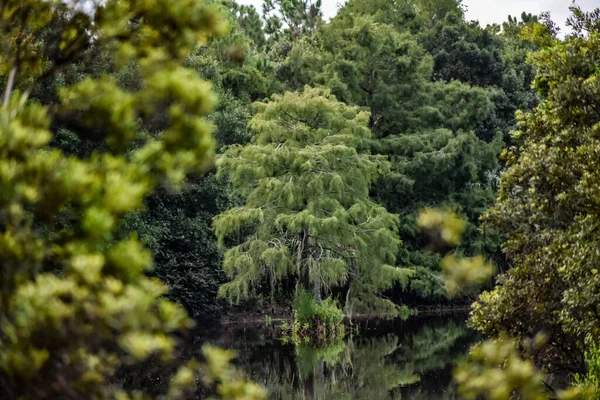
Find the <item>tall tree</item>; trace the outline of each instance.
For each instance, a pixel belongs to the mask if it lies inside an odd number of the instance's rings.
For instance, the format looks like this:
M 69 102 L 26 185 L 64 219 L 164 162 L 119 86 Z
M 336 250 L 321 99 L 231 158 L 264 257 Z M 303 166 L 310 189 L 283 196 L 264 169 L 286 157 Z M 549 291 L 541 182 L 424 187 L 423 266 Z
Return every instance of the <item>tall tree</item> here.
M 224 3 L 233 14 L 241 28 L 252 41 L 257 48 L 262 50 L 266 44 L 266 40 L 267 40 L 263 26 L 263 22 L 259 14 L 253 5 L 241 5 L 233 0 L 224 0 Z
M 284 278 L 291 276 L 306 289 L 314 293 L 316 299 L 340 286 L 346 289 L 346 306 L 347 310 L 376 309 L 383 311 L 394 311 L 396 307 L 380 297 L 380 292 L 399 280 L 405 282 L 409 271 L 393 267 L 400 242 L 397 236 L 397 218 L 369 199 L 369 188 L 374 179 L 389 167 L 384 158 L 369 155 L 361 150 L 370 134 L 367 124 L 370 115 L 337 101 L 328 90 L 307 88 L 303 92 L 275 95 L 270 102 L 257 104 L 258 112 L 249 123 L 254 135 L 251 145 L 230 148 L 219 161 L 220 174 L 227 174 L 246 202 L 243 206 L 232 209 L 215 218 L 215 230 L 221 244 L 226 245 L 229 239 L 239 239 L 229 247 L 225 255 L 224 267 L 232 281 L 222 286 L 221 294 L 236 300 L 245 298 L 262 284 L 270 285 L 274 290 Z
M 519 114 L 519 129 L 513 133 L 514 146 L 508 149 L 504 155 L 508 168 L 502 176 L 498 203 L 487 213 L 486 222 L 509 235 L 503 249 L 516 266 L 499 280 L 499 284 L 493 291 L 482 294 L 478 303 L 474 306 L 472 322 L 482 332 L 494 334 L 504 330 L 514 336 L 532 336 L 541 331 L 549 335 L 549 350 L 541 354 L 575 369 L 581 368 L 583 341 L 587 335 L 597 343 L 599 326 L 600 280 L 597 273 L 598 257 L 598 188 L 600 184 L 597 159 L 598 151 L 600 87 L 598 60 L 600 56 L 600 9 L 588 15 L 573 7 L 574 14 L 569 23 L 575 31 L 563 41 L 550 37 L 544 30 L 533 30 L 544 35 L 539 42 L 549 44 L 544 49 L 530 57 L 537 69 L 535 85 L 544 101 L 532 112 Z
M 323 51 L 306 62 L 317 70 L 314 79 L 327 86 L 341 99 L 349 103 L 367 107 L 371 112 L 370 127 L 374 136 L 371 145 L 373 153 L 389 156 L 392 170 L 380 178 L 373 190 L 379 200 L 389 211 L 403 215 L 400 234 L 405 244 L 398 255 L 400 265 L 415 267 L 417 273 L 410 279 L 409 290 L 422 301 L 426 299 L 438 301 L 445 298 L 445 291 L 439 276 L 439 256 L 425 251 L 416 223 L 416 218 L 422 207 L 452 207 L 468 218 L 467 237 L 459 250 L 468 256 L 482 251 L 494 253 L 500 242 L 495 235 L 480 232 L 478 228 L 480 214 L 493 202 L 495 190 L 494 171 L 498 168 L 497 157 L 502 146 L 502 133 L 493 129 L 486 131 L 485 141 L 477 133 L 494 116 L 494 105 L 487 90 L 458 82 L 433 81 L 433 60 L 413 34 L 398 31 L 394 26 L 377 22 L 378 15 L 370 16 L 343 13 L 322 27 L 315 40 Z M 403 301 L 399 292 L 395 294 L 396 301 Z
M 265 21 L 265 31 L 270 38 L 275 40 L 280 39 L 283 35 L 293 39 L 306 35 L 310 35 L 315 31 L 317 24 L 322 19 L 322 12 L 321 10 L 322 0 L 264 0 L 263 5 L 263 18 Z

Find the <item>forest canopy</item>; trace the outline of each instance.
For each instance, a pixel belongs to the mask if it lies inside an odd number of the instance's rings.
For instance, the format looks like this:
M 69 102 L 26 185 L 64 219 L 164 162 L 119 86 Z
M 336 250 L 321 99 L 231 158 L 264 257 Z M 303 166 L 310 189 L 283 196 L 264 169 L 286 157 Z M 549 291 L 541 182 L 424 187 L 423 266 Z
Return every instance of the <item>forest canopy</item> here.
M 476 348 L 462 383 L 489 370 L 480 352 L 497 351 L 528 371 L 535 365 L 521 359 L 527 338 L 545 335 L 531 360 L 549 370 L 560 369 L 588 388 L 600 385 L 598 243 L 598 168 L 600 113 L 600 9 L 587 13 L 572 5 L 568 33 L 562 37 L 549 14 L 508 16 L 506 23 L 486 26 L 467 20 L 461 0 L 348 0 L 331 20 L 324 21 L 321 0 L 265 0 L 261 10 L 229 0 L 109 0 L 100 2 L 49 0 L 0 0 L 0 65 L 2 104 L 0 110 L 0 385 L 8 399 L 143 398 L 140 390 L 119 379 L 124 370 L 144 371 L 156 362 L 172 379 L 149 398 L 185 398 L 207 392 L 225 398 L 264 399 L 264 390 L 238 374 L 230 364 L 233 353 L 207 346 L 191 360 L 178 359 L 178 343 L 198 321 L 214 320 L 225 314 L 292 315 L 291 331 L 332 339 L 344 334 L 343 325 L 355 315 L 394 317 L 425 306 L 472 306 L 470 325 L 496 340 Z M 462 387 L 467 396 L 489 395 L 487 387 Z M 543 375 L 531 369 L 536 391 Z M 523 395 L 530 386 L 506 387 Z

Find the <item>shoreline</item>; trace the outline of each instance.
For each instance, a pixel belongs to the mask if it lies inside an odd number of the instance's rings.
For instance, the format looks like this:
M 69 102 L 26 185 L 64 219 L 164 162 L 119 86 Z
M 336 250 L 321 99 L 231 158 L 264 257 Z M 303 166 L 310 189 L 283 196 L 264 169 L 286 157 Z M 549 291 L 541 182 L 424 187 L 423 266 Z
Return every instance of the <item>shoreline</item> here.
M 245 324 L 254 325 L 259 324 L 264 325 L 267 319 L 272 323 L 291 321 L 292 315 L 273 315 L 269 314 L 257 315 L 249 315 L 241 312 L 225 317 L 217 318 L 206 322 L 213 323 L 217 323 L 221 325 L 230 325 Z M 410 308 L 410 313 L 405 319 L 413 317 L 439 315 L 444 315 L 456 313 L 468 313 L 471 308 L 471 304 L 466 305 L 442 305 L 422 306 Z M 401 314 L 395 317 L 384 314 L 356 314 L 351 317 L 345 316 L 346 321 L 353 320 L 358 320 L 362 321 L 380 319 L 391 319 L 402 318 Z

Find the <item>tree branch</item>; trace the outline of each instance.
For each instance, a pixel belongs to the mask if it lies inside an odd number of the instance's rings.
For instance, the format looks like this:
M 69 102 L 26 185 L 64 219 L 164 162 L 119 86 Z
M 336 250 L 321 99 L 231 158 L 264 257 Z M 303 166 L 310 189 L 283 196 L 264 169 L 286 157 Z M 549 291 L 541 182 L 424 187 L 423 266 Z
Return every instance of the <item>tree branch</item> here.
M 17 71 L 17 66 L 13 65 L 9 74 L 7 85 L 4 93 L 3 104 L 4 107 L 7 107 L 14 84 L 15 79 Z

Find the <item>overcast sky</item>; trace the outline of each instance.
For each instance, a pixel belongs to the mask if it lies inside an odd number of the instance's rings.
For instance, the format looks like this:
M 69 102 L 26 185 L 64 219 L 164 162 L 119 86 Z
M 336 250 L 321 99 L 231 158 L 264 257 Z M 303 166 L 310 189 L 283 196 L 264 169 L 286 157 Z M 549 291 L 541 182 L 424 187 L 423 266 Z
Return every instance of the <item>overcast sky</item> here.
M 559 26 L 563 27 L 566 20 L 569 15 L 568 7 L 572 4 L 572 0 L 463 0 L 463 4 L 467 6 L 467 19 L 472 20 L 478 20 L 482 26 L 492 23 L 501 23 L 507 20 L 508 15 L 519 15 L 524 11 L 535 14 L 545 11 L 551 12 L 552 18 Z M 326 18 L 330 18 L 336 13 L 339 6 L 345 2 L 345 0 L 322 0 L 323 11 Z M 577 0 L 577 4 L 583 9 L 588 11 L 600 6 L 599 0 Z M 240 4 L 254 4 L 260 13 L 261 11 L 262 0 L 237 0 Z

